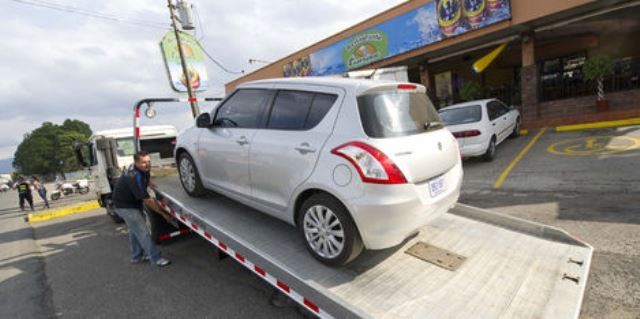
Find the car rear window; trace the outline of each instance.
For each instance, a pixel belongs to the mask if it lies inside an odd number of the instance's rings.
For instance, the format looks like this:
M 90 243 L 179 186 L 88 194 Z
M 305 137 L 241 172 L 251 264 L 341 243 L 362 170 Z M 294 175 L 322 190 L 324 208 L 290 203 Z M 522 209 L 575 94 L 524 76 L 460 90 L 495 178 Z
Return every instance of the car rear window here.
M 358 97 L 358 105 L 361 121 L 366 134 L 370 137 L 376 138 L 397 137 L 419 134 L 429 130 L 435 130 L 443 127 L 440 121 L 440 117 L 426 94 L 422 93 L 396 92 L 380 92 L 382 93 L 368 94 Z
M 452 125 L 465 124 L 477 122 L 481 120 L 481 116 L 482 114 L 480 105 L 474 105 L 470 106 L 443 110 L 440 110 L 440 116 L 445 125 Z

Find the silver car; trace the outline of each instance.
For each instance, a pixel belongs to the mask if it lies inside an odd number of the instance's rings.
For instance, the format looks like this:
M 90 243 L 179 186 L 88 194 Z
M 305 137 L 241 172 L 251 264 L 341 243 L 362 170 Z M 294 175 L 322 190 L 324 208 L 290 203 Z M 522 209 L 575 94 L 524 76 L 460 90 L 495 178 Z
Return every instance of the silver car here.
M 405 83 L 333 78 L 290 78 L 255 81 L 241 85 L 210 113 L 203 113 L 196 119 L 196 126 L 188 129 L 177 137 L 176 158 L 183 187 L 190 196 L 202 196 L 208 188 L 296 226 L 307 248 L 316 259 L 330 265 L 343 265 L 355 259 L 365 249 L 382 249 L 397 245 L 432 219 L 447 211 L 458 200 L 463 173 L 458 146 L 452 134 L 445 130 L 422 85 Z

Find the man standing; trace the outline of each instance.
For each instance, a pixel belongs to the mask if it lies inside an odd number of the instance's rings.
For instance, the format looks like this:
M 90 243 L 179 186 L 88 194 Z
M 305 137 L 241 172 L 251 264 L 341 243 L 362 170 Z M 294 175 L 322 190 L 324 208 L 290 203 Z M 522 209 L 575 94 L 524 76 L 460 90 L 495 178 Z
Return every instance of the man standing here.
M 44 201 L 44 205 L 43 209 L 46 208 L 50 208 L 46 195 L 47 195 L 47 190 L 45 187 L 36 176 L 32 176 L 32 183 L 35 189 L 43 200 Z
M 157 199 L 151 198 L 147 190 L 150 180 L 151 159 L 148 152 L 144 151 L 138 151 L 134 156 L 134 167 L 127 172 L 117 181 L 113 194 L 113 200 L 116 211 L 120 217 L 124 220 L 128 227 L 132 263 L 140 263 L 146 260 L 150 260 L 152 264 L 162 267 L 166 266 L 170 264 L 170 260 L 161 257 L 160 251 L 153 242 L 146 226 L 145 220 L 143 216 L 143 203 L 153 211 L 157 212 L 162 211 Z
M 33 200 L 30 185 L 22 176 L 19 176 L 18 179 L 17 185 L 16 187 L 18 192 L 19 198 L 19 203 L 21 211 L 25 211 L 24 204 L 25 199 L 28 203 L 31 209 L 31 211 L 34 211 Z

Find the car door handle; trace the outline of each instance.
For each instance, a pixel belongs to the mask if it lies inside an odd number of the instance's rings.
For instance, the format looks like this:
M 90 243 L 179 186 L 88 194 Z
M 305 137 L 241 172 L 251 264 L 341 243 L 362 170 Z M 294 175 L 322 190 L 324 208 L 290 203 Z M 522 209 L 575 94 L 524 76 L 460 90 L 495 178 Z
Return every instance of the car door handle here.
M 496 123 L 492 123 L 492 126 L 496 126 Z
M 312 153 L 316 152 L 316 149 L 312 147 L 307 143 L 303 143 L 293 149 L 297 150 L 300 154 L 304 155 L 308 153 Z
M 243 136 L 241 137 L 237 140 L 236 141 L 239 145 L 243 146 L 244 145 L 249 144 L 249 142 L 246 138 L 246 137 Z

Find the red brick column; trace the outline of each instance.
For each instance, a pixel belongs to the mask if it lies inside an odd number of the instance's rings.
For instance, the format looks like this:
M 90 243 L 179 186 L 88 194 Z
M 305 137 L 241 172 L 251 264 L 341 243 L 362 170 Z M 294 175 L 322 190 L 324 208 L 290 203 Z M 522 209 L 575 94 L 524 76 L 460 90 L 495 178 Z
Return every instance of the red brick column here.
M 536 64 L 528 66 L 523 66 L 521 70 L 521 83 L 522 105 L 522 121 L 524 122 L 536 120 L 539 116 L 538 95 L 538 72 Z
M 538 72 L 535 60 L 535 35 L 533 31 L 523 32 L 521 36 L 522 40 L 521 46 L 522 50 L 521 88 L 522 112 L 522 122 L 534 121 L 539 117 L 538 100 Z

